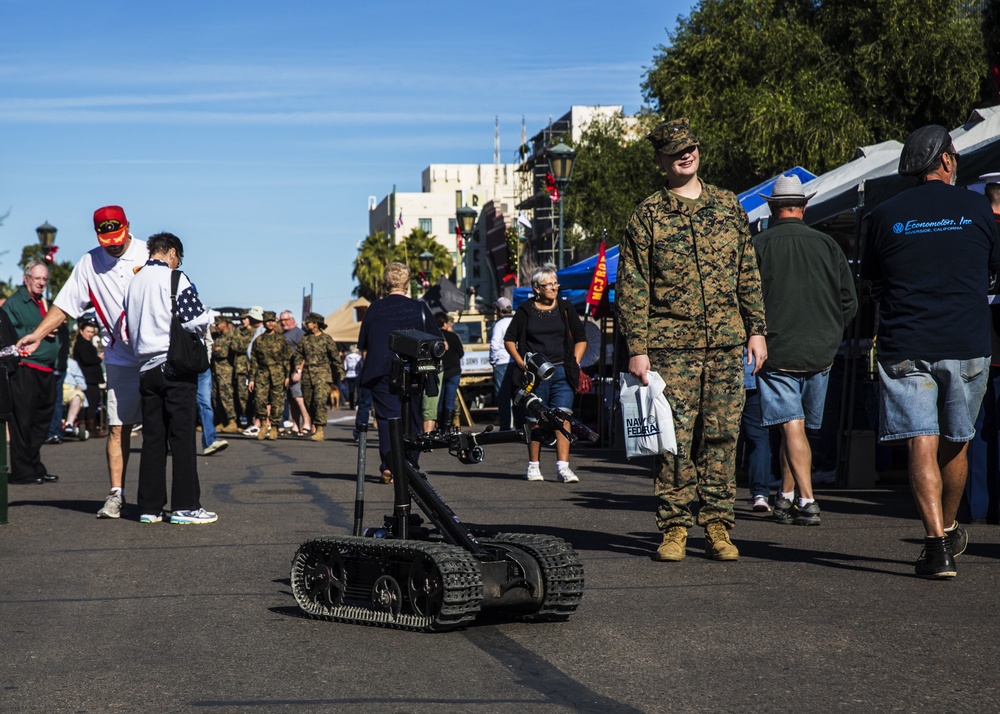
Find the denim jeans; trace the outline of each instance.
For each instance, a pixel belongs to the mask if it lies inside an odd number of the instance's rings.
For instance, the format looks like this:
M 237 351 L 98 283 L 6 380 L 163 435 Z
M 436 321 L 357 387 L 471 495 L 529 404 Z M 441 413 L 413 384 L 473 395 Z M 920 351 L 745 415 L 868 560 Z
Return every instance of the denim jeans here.
M 199 418 L 202 425 L 202 444 L 205 449 L 216 441 L 217 434 L 214 424 L 214 414 L 212 404 L 212 379 L 211 370 L 207 370 L 198 375 L 196 400 Z
M 495 399 L 498 410 L 498 423 L 500 429 L 512 429 L 512 402 L 513 394 L 512 375 L 508 375 L 508 367 L 513 363 L 494 364 L 493 373 Z M 513 369 L 517 369 L 516 364 Z
M 746 399 L 741 421 L 741 425 L 745 442 L 749 488 L 752 497 L 759 496 L 768 497 L 770 493 L 771 471 L 771 454 L 769 429 L 761 425 L 760 395 L 757 389 L 746 390 Z

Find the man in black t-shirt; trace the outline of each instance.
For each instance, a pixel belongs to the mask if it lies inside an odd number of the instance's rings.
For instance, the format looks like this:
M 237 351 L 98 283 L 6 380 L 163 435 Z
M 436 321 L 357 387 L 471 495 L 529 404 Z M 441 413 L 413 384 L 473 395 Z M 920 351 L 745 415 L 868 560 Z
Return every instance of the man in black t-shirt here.
M 460 338 L 453 330 L 453 319 L 446 313 L 439 313 L 436 317 L 436 321 L 447 344 L 447 349 L 442 359 L 442 378 L 439 405 L 438 424 L 439 429 L 451 429 L 454 425 L 457 394 L 462 373 L 461 361 L 464 354 L 464 347 Z
M 880 441 L 905 440 L 909 454 L 909 478 L 926 533 L 924 549 L 916 564 L 916 575 L 928 578 L 950 578 L 956 575 L 954 557 L 964 550 L 968 536 L 955 520 L 968 472 L 967 447 L 974 434 L 974 424 L 986 387 L 990 349 L 986 297 L 990 270 L 1000 269 L 1000 250 L 995 222 L 987 200 L 975 193 L 955 187 L 959 156 L 945 127 L 930 124 L 909 135 L 900 156 L 899 173 L 917 178 L 919 185 L 878 206 L 867 219 L 861 276 L 873 282 L 873 292 L 879 300 L 877 346 L 880 381 Z

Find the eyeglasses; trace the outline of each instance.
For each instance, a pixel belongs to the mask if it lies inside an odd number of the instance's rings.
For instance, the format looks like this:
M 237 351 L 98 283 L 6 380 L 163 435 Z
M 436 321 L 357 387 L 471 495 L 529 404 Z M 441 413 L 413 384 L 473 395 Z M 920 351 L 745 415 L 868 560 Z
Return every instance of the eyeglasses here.
M 545 289 L 557 288 L 561 285 L 557 282 L 553 282 L 552 283 L 540 284 L 538 288 Z

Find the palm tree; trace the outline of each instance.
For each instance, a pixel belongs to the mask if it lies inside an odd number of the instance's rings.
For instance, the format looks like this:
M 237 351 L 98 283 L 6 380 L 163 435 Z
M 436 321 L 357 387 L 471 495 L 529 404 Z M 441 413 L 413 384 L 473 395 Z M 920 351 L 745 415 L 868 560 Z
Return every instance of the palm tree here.
M 366 237 L 359 248 L 358 254 L 353 267 L 352 276 L 357 282 L 352 294 L 371 300 L 379 299 L 383 293 L 382 277 L 386 266 L 394 260 L 394 248 L 389 238 L 382 231 L 378 231 Z
M 394 259 L 407 265 L 410 269 L 412 275 L 416 277 L 421 268 L 420 255 L 428 251 L 434 255 L 433 265 L 430 274 L 425 276 L 429 284 L 435 284 L 440 278 L 451 274 L 454 267 L 454 261 L 447 249 L 438 242 L 434 236 L 419 228 L 415 228 L 396 246 Z

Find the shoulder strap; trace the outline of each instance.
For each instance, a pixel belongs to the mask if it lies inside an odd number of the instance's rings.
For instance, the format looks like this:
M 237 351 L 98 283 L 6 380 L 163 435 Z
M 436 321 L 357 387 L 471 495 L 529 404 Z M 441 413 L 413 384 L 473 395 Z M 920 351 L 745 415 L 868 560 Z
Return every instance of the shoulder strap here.
M 171 310 L 173 314 L 177 314 L 177 307 L 176 296 L 179 285 L 181 271 L 174 269 L 171 275 Z

